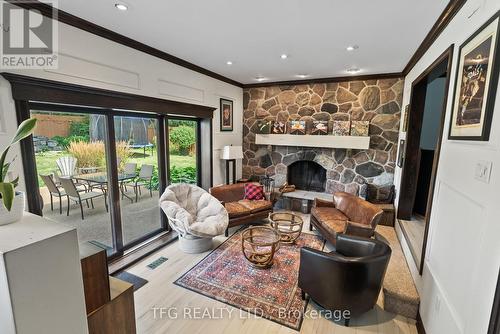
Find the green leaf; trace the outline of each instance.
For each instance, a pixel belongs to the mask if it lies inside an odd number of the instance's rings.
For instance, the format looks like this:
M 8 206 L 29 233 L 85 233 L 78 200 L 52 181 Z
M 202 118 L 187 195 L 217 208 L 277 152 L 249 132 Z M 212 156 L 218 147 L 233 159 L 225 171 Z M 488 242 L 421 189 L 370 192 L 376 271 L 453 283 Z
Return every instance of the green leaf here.
M 2 182 L 1 184 L 0 182 L 0 193 L 2 197 L 3 203 L 5 207 L 8 211 L 10 211 L 12 207 L 14 196 L 15 196 L 14 187 L 11 183 L 6 183 Z
M 0 182 L 3 182 L 8 170 L 9 166 L 9 164 L 5 164 L 5 160 L 8 152 L 10 148 L 10 146 L 8 146 L 3 152 L 0 158 L 0 175 L 1 179 Z
M 11 142 L 11 145 L 14 144 L 27 137 L 32 133 L 36 125 L 36 123 L 37 119 L 33 118 L 31 118 L 24 121 L 20 124 L 14 137 Z

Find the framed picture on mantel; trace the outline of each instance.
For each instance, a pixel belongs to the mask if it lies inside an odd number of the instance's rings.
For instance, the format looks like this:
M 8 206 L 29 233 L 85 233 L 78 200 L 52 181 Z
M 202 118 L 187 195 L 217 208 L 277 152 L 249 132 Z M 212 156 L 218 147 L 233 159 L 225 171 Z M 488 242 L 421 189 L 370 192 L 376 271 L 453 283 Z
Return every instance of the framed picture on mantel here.
M 488 141 L 490 132 L 494 109 L 494 105 L 500 68 L 499 35 L 500 35 L 499 14 L 497 13 L 460 46 L 452 112 L 449 134 L 449 139 L 456 140 L 465 140 Z
M 221 98 L 220 101 L 220 131 L 233 131 L 233 101 Z

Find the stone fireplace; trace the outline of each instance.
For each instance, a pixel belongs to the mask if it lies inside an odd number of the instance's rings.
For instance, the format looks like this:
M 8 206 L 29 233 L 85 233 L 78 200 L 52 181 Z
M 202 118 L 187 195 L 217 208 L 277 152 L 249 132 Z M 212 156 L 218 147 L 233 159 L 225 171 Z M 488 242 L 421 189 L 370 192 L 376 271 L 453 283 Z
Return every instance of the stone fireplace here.
M 295 162 L 288 166 L 287 177 L 288 183 L 295 185 L 296 189 L 303 190 L 319 192 L 325 192 L 326 174 L 326 169 L 317 163 L 313 161 L 304 160 L 300 160 Z
M 345 191 L 365 197 L 379 199 L 387 195 L 393 183 L 401 111 L 403 79 L 390 79 L 370 80 L 319 84 L 287 85 L 244 89 L 243 162 L 243 177 L 257 180 L 265 174 L 274 177 L 277 186 L 290 181 L 289 176 L 295 174 L 295 163 L 301 161 L 312 162 L 324 168 L 324 191 L 329 194 L 338 191 Z M 370 148 L 365 150 L 256 145 L 257 121 L 264 120 L 281 121 L 302 120 L 309 122 L 320 120 L 329 121 L 329 133 L 335 120 L 369 120 Z M 315 165 L 306 163 L 299 166 L 302 168 Z

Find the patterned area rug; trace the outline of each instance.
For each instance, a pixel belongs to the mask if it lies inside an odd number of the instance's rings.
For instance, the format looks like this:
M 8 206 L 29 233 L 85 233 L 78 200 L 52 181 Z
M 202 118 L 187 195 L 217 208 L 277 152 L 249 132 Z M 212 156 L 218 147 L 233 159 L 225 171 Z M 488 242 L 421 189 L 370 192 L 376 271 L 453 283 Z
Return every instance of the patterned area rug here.
M 241 230 L 232 236 L 181 277 L 174 282 L 175 284 L 246 311 L 250 312 L 296 330 L 300 330 L 303 318 L 306 302 L 302 300 L 300 290 L 297 286 L 300 255 L 300 248 L 306 246 L 317 249 L 323 249 L 324 243 L 321 238 L 311 234 L 302 234 L 294 245 L 282 245 L 276 253 L 272 267 L 267 269 L 258 269 L 254 267 L 245 259 L 241 249 Z

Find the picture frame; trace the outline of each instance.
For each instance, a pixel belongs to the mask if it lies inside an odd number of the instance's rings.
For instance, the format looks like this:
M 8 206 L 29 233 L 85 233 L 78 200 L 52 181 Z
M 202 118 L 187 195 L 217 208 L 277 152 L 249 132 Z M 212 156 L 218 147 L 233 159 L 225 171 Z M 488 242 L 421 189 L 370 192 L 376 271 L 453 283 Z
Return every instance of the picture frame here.
M 233 131 L 233 101 L 231 100 L 221 98 L 220 101 L 220 131 Z
M 261 134 L 270 134 L 271 132 L 272 125 L 272 121 L 260 120 L 258 121 L 257 122 L 257 132 Z
M 327 135 L 328 133 L 328 121 L 317 121 L 317 120 L 312 122 L 311 135 Z
M 491 129 L 491 124 L 493 116 L 495 99 L 500 68 L 500 50 L 499 46 L 500 28 L 500 12 L 498 12 L 470 36 L 459 48 L 458 62 L 457 69 L 448 139 L 453 140 L 488 141 Z
M 332 130 L 332 134 L 335 136 L 349 136 L 350 134 L 350 130 L 351 122 L 349 121 L 333 121 Z
M 287 130 L 287 123 L 284 121 L 274 121 L 272 125 L 271 133 L 274 134 L 286 134 Z
M 306 131 L 306 122 L 302 120 L 297 120 L 293 121 L 290 121 L 290 134 L 301 135 L 305 135 Z
M 369 134 L 369 121 L 351 121 L 351 126 L 350 135 L 353 136 L 368 136 Z
M 405 155 L 406 143 L 405 139 L 400 139 L 399 143 L 398 152 L 397 163 L 398 167 L 403 168 L 404 160 Z

